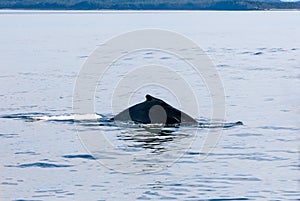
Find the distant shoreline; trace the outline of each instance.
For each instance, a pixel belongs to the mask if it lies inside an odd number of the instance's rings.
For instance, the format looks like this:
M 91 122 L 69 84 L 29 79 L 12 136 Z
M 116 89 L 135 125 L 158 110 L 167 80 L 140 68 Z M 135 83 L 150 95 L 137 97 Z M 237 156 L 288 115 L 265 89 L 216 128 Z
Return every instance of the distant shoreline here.
M 37 9 L 4 9 L 0 8 L 0 13 L 28 13 L 42 13 L 46 12 L 51 13 L 98 13 L 109 13 L 113 12 L 124 13 L 142 13 L 142 12 L 146 13 L 167 12 L 173 13 L 188 12 L 281 12 L 290 11 L 299 12 L 300 10 L 300 9 L 278 9 L 258 10 L 111 10 L 107 9 L 99 10 L 73 10 L 69 9 L 65 10 L 61 9 L 62 10 L 44 9 L 41 10 Z
M 92 10 L 90 11 L 114 10 L 118 11 L 125 10 L 138 11 L 155 10 L 159 11 L 176 10 L 192 11 L 193 10 L 197 11 L 206 10 L 219 11 L 217 10 L 232 11 L 264 10 L 300 10 L 300 1 L 296 2 L 282 2 L 278 0 L 267 1 L 262 0 L 258 1 L 252 0 L 217 0 L 213 1 L 209 0 L 190 0 L 182 1 L 176 0 L 172 1 L 160 0 L 155 1 L 139 0 L 125 0 L 120 2 L 115 0 L 106 1 L 106 0 L 99 1 L 93 0 L 73 0 L 67 1 L 59 0 L 51 0 L 39 1 L 37 2 L 33 0 L 19 1 L 2 0 L 0 3 L 0 9 L 27 10 L 61 10 L 65 11 L 70 10 Z

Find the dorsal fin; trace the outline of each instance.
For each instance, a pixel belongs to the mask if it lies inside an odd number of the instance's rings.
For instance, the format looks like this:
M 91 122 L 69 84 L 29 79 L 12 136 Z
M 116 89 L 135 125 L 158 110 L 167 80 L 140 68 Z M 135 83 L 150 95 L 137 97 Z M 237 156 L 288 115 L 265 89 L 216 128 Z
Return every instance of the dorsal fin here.
M 153 97 L 150 95 L 148 94 L 145 96 L 147 101 L 149 101 L 153 100 Z

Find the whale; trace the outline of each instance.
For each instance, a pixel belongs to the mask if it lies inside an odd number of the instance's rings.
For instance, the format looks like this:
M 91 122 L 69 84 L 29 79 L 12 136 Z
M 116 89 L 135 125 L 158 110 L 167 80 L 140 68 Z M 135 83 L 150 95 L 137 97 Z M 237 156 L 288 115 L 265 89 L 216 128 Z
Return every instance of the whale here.
M 92 114 L 80 114 L 60 115 L 50 116 L 44 113 L 22 113 L 16 114 L 0 115 L 0 118 L 18 119 L 22 119 L 29 122 L 43 121 L 70 122 L 75 123 L 73 122 L 81 123 L 94 122 L 96 119 L 97 125 L 104 126 L 113 126 L 126 125 L 131 126 L 131 124 L 125 124 L 128 123 L 134 122 L 138 124 L 148 124 L 146 125 L 140 125 L 146 129 L 150 128 L 152 133 L 156 128 L 160 132 L 159 128 L 165 128 L 164 133 L 168 132 L 169 128 L 171 133 L 173 128 L 179 128 L 179 126 L 197 126 L 197 128 L 230 128 L 235 126 L 244 125 L 242 121 L 233 122 L 227 123 L 221 121 L 215 122 L 199 122 L 184 112 L 177 109 L 172 106 L 164 101 L 148 94 L 145 96 L 146 100 L 145 101 L 132 106 L 124 110 L 116 115 L 112 117 L 112 115 L 107 116 L 100 114 L 96 113 Z M 121 121 L 121 124 L 120 124 L 116 121 Z M 164 124 L 162 125 L 155 125 L 157 124 Z
M 162 124 L 166 125 L 187 124 L 199 124 L 196 120 L 184 112 L 177 109 L 162 100 L 148 94 L 145 96 L 146 100 L 145 101 L 132 106 L 122 111 L 110 119 L 116 121 L 120 121 L 125 122 L 132 121 L 136 123 L 145 124 Z

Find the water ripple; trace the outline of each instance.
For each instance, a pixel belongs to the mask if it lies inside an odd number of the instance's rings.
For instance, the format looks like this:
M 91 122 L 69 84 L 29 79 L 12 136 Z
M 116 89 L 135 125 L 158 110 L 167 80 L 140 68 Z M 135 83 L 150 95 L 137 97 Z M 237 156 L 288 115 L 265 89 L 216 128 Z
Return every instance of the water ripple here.
M 250 200 L 247 198 L 215 198 L 213 199 L 209 199 L 206 201 L 227 201 L 242 200 Z
M 256 52 L 252 55 L 262 55 L 264 53 L 260 52 Z
M 15 201 L 43 201 L 41 200 L 29 200 L 25 199 L 27 200 L 23 199 L 18 199 L 16 200 L 12 200 Z
M 0 137 L 5 138 L 13 138 L 19 135 L 17 134 L 0 134 Z
M 286 127 L 274 126 L 265 126 L 261 127 L 257 127 L 261 129 L 274 130 L 285 130 L 296 131 L 300 130 L 299 128 L 290 127 Z
M 48 163 L 41 162 L 37 162 L 35 163 L 30 163 L 18 165 L 16 166 L 12 165 L 8 165 L 5 167 L 13 167 L 24 168 L 33 167 L 48 168 L 57 168 L 72 167 L 73 165 L 60 164 Z
M 80 154 L 76 155 L 65 155 L 62 157 L 67 158 L 71 158 L 71 159 L 75 158 L 84 159 L 95 160 L 95 159 L 92 155 L 86 154 Z
M 22 155 L 20 154 L 29 155 L 40 155 L 40 154 L 35 152 L 29 151 L 26 151 L 22 152 L 15 152 L 16 155 Z

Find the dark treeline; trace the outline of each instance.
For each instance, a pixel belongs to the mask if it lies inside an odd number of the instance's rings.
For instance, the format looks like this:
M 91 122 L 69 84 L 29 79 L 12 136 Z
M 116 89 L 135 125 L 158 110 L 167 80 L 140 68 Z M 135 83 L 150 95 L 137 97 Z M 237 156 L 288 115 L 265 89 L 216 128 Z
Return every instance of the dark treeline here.
M 186 0 L 175 0 L 171 1 L 163 0 L 118 0 L 120 1 L 112 0 L 42 0 L 38 1 L 34 0 L 0 0 L 0 9 L 38 9 L 65 10 L 99 10 L 103 9 L 116 10 L 257 10 L 280 9 L 300 9 L 300 2 L 283 2 L 276 0 L 263 1 L 247 0 Z

